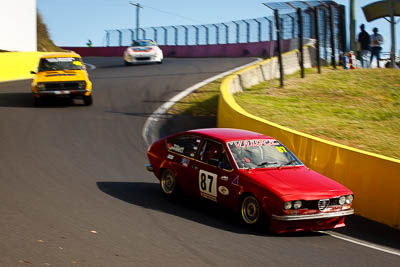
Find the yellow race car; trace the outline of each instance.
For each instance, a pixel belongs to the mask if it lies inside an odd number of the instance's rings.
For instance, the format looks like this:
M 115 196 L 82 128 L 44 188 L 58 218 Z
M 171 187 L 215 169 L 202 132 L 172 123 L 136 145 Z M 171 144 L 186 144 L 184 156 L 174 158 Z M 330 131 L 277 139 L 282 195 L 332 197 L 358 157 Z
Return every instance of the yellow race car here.
M 72 99 L 77 98 L 83 99 L 84 104 L 88 106 L 93 103 L 92 90 L 92 83 L 89 79 L 88 74 L 80 56 L 75 53 L 56 53 L 44 55 L 40 58 L 39 65 L 36 72 L 31 70 L 31 74 L 35 74 L 32 84 L 32 92 L 34 96 L 34 104 L 37 105 L 41 104 L 43 99 L 53 97 L 63 97 Z

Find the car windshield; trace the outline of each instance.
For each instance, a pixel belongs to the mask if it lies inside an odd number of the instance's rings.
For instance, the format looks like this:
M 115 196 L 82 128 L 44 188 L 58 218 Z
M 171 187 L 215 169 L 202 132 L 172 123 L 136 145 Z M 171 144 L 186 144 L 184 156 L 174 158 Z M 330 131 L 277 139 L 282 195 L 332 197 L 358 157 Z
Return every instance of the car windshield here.
M 53 57 L 49 58 L 42 58 L 40 61 L 38 71 L 40 72 L 44 71 L 65 70 L 82 70 L 83 68 L 82 62 L 80 58 L 76 57 Z
M 239 169 L 249 169 L 290 166 L 302 165 L 301 161 L 283 145 L 278 141 L 274 139 L 255 139 L 253 140 L 240 140 L 227 142 L 228 147 L 236 164 Z
M 139 41 L 134 41 L 132 42 L 132 46 L 154 46 L 157 44 L 153 41 L 149 40 L 137 40 Z

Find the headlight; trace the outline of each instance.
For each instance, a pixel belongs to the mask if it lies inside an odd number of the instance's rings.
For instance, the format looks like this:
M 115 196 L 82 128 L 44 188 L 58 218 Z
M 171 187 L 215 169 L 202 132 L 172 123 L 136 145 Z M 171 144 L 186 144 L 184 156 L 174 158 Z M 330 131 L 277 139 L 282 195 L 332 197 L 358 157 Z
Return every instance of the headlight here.
M 45 88 L 45 84 L 43 83 L 38 83 L 37 85 L 37 89 L 40 90 L 44 90 Z
M 298 200 L 296 201 L 295 201 L 293 205 L 294 209 L 298 209 L 301 208 L 302 204 L 303 203 L 299 200 Z
M 292 202 L 288 201 L 290 202 L 285 202 L 284 205 L 284 209 L 286 210 L 291 209 L 292 205 Z
M 348 204 L 352 203 L 352 202 L 354 198 L 353 199 L 353 195 L 349 195 L 347 196 L 346 197 L 346 202 L 345 200 L 346 204 Z
M 344 205 L 346 201 L 346 197 L 345 196 L 341 196 L 339 199 L 339 201 L 338 201 L 340 205 Z
M 86 82 L 85 81 L 82 81 L 78 82 L 78 85 L 80 89 L 85 89 L 86 87 Z

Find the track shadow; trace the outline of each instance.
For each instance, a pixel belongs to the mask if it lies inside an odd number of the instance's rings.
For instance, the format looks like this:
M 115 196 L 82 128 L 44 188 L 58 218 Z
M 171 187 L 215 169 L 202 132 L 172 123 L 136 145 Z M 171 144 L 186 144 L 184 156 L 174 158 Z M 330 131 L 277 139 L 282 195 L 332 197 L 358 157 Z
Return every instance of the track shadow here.
M 226 231 L 242 234 L 250 234 L 262 236 L 277 236 L 260 227 L 254 228 L 245 225 L 241 223 L 237 214 L 227 209 L 221 207 L 210 201 L 197 198 L 182 193 L 174 198 L 167 198 L 160 192 L 159 184 L 155 183 L 133 182 L 97 182 L 98 188 L 103 192 L 113 197 L 137 206 L 170 214 L 189 220 Z M 295 233 L 297 234 L 279 235 L 280 236 L 291 237 L 308 236 L 312 237 L 324 235 L 319 233 Z
M 57 98 L 45 99 L 39 106 L 34 105 L 34 99 L 32 93 L 20 92 L 14 93 L 0 93 L 0 107 L 6 107 L 29 108 L 64 108 L 72 106 L 85 106 L 82 100 L 78 100 L 76 99 L 72 100 L 69 98 Z
M 16 93 L 0 93 L 0 106 L 3 107 L 33 107 L 33 98 L 32 93 L 18 92 Z
M 346 218 L 346 227 L 333 230 L 333 232 L 341 234 L 361 240 L 379 245 L 388 247 L 400 250 L 400 231 L 380 223 L 372 221 L 357 215 L 353 215 Z

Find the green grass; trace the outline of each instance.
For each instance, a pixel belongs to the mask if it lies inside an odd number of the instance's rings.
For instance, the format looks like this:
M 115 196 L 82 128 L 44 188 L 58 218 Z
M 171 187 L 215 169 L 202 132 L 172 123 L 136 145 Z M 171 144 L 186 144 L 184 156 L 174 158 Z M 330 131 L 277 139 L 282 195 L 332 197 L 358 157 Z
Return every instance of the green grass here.
M 324 68 L 322 76 L 310 71 L 304 80 L 293 75 L 285 81 L 285 88 L 279 88 L 276 80 L 272 81 L 247 89 L 242 93 L 235 95 L 236 101 L 246 110 L 251 110 L 252 114 L 293 129 L 342 144 L 400 159 L 400 71 L 389 69 L 368 69 L 346 70 L 341 69 L 333 70 Z
M 197 90 L 188 96 L 184 98 L 179 102 L 172 107 L 168 112 L 170 114 L 175 114 L 201 116 L 216 116 L 217 112 L 218 98 L 219 94 L 219 90 L 222 80 L 223 79 L 219 79 L 215 81 L 208 84 Z
M 349 70 L 324 68 L 319 76 L 314 69 L 306 70 L 306 79 L 300 79 L 298 73 L 285 77 L 285 88 L 279 88 L 278 80 L 268 81 L 248 89 L 241 93 L 235 95 L 236 101 L 246 110 L 255 115 L 287 127 L 331 141 L 368 151 L 400 159 L 400 70 L 386 69 L 363 69 Z M 215 116 L 217 111 L 217 104 L 221 79 L 213 83 L 201 88 L 178 103 L 170 110 L 170 114 L 189 114 L 199 116 Z

